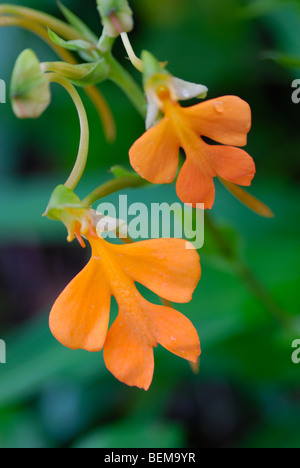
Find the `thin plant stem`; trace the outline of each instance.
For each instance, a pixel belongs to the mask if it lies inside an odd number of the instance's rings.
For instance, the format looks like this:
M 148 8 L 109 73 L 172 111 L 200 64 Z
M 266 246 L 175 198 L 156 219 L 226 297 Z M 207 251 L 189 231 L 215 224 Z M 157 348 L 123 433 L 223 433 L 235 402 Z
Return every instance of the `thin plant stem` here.
M 53 43 L 50 39 L 46 29 L 26 19 L 15 17 L 4 16 L 0 18 L 0 27 L 11 26 L 20 27 L 33 33 L 47 43 L 56 53 L 62 60 L 76 66 L 78 63 L 71 53 L 65 49 Z M 94 105 L 100 118 L 101 122 L 102 122 L 105 136 L 109 142 L 114 141 L 116 136 L 116 128 L 114 119 L 108 104 L 99 90 L 96 86 L 89 86 L 84 88 L 84 90 Z
M 86 197 L 83 201 L 84 204 L 90 207 L 97 201 L 107 196 L 119 191 L 130 188 L 136 188 L 144 186 L 148 184 L 148 182 L 138 176 L 133 176 L 129 177 L 125 177 L 113 179 L 105 183 L 99 187 Z
M 46 29 L 31 21 L 27 19 L 17 17 L 3 16 L 0 19 L 0 27 L 14 26 L 23 28 L 33 33 L 39 37 L 47 43 L 57 54 L 60 58 L 72 64 L 77 64 L 77 62 L 71 53 L 65 49 L 55 44 L 51 41 Z
M 278 304 L 266 287 L 259 280 L 245 261 L 242 260 L 236 253 L 227 239 L 209 214 L 206 214 L 205 221 L 205 228 L 209 231 L 211 236 L 219 247 L 221 253 L 231 265 L 239 278 L 244 282 L 252 293 L 260 302 L 276 321 L 282 325 L 288 328 L 288 318 L 285 311 Z
M 141 88 L 135 81 L 129 73 L 120 65 L 118 61 L 114 59 L 110 54 L 106 58 L 111 68 L 109 79 L 114 82 L 117 86 L 121 88 L 126 95 L 143 118 L 145 118 L 147 113 L 147 107 L 145 97 L 143 92 Z
M 60 35 L 65 39 L 70 40 L 81 39 L 85 39 L 81 34 L 72 27 L 66 23 L 50 15 L 30 8 L 7 4 L 2 4 L 4 5 L 0 5 L 0 14 L 16 15 L 34 22 L 47 28 L 48 27 Z
M 109 106 L 104 98 L 102 94 L 96 86 L 88 86 L 84 88 L 86 93 L 94 105 L 99 115 L 102 122 L 105 135 L 106 139 L 110 142 L 114 142 L 116 138 L 116 126 L 114 118 Z
M 79 116 L 81 133 L 78 153 L 75 165 L 68 179 L 64 185 L 72 190 L 74 190 L 81 178 L 84 172 L 86 166 L 88 154 L 89 146 L 89 128 L 87 116 L 85 108 L 79 95 L 77 91 L 73 85 L 66 79 L 54 73 L 50 73 L 46 75 L 51 83 L 52 82 L 59 84 L 64 87 L 71 97 L 76 107 Z
M 125 49 L 128 55 L 128 57 L 132 64 L 138 71 L 143 72 L 143 62 L 136 55 L 129 40 L 128 34 L 124 32 L 122 33 L 121 34 L 121 38 Z

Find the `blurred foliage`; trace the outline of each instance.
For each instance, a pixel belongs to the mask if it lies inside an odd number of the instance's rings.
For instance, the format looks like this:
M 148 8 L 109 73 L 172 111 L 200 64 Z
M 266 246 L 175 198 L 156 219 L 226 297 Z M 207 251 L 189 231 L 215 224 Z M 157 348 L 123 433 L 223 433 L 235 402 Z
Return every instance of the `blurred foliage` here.
M 105 368 L 102 355 L 64 349 L 51 335 L 48 328 L 48 313 L 56 296 L 85 263 L 89 255 L 78 247 L 66 245 L 64 227 L 41 218 L 53 188 L 64 180 L 76 154 L 79 137 L 77 117 L 71 102 L 64 92 L 55 88 L 52 105 L 39 121 L 17 121 L 8 105 L 0 105 L 0 136 L 1 146 L 0 169 L 0 314 L 1 338 L 7 340 L 7 365 L 0 365 L 0 446 L 9 448 L 24 447 L 163 447 L 300 447 L 299 367 L 291 362 L 291 342 L 300 336 L 299 264 L 300 256 L 299 233 L 300 226 L 299 189 L 299 107 L 291 102 L 291 82 L 300 75 L 298 63 L 291 67 L 285 60 L 267 60 L 266 57 L 300 57 L 300 14 L 298 1 L 277 0 L 189 0 L 188 4 L 179 0 L 131 0 L 136 17 L 136 28 L 131 37 L 138 53 L 147 47 L 162 60 L 168 60 L 170 70 L 182 78 L 208 85 L 211 97 L 226 94 L 237 94 L 249 102 L 253 111 L 253 129 L 250 135 L 248 149 L 257 162 L 258 175 L 250 191 L 270 205 L 277 216 L 272 220 L 261 219 L 245 209 L 221 187 L 217 186 L 217 200 L 213 214 L 222 227 L 222 234 L 232 243 L 235 252 L 255 273 L 271 294 L 283 313 L 280 319 L 263 305 L 253 290 L 238 277 L 233 263 L 224 257 L 219 246 L 207 231 L 205 245 L 201 252 L 203 276 L 192 303 L 179 307 L 193 321 L 199 332 L 203 350 L 199 375 L 192 375 L 188 364 L 160 348 L 155 351 L 156 368 L 153 384 L 148 393 L 126 387 L 114 379 Z M 118 137 L 114 146 L 106 143 L 95 111 L 85 97 L 91 128 L 91 147 L 87 174 L 78 189 L 78 195 L 83 196 L 108 178 L 108 167 L 118 164 L 128 164 L 127 150 L 144 129 L 144 124 L 119 90 L 110 83 L 100 86 L 113 110 L 117 123 Z M 25 31 L 14 29 L 0 29 L 0 48 L 1 78 L 9 82 L 14 62 L 25 46 L 33 48 L 41 60 L 51 60 L 55 56 L 46 46 Z M 128 191 L 129 201 L 156 202 L 176 200 L 173 186 Z M 66 1 L 66 5 L 87 22 L 97 35 L 101 31 L 94 1 Z M 55 0 L 18 2 L 59 15 Z M 116 55 L 130 69 L 119 41 L 115 48 Z M 117 195 L 109 199 L 117 202 Z

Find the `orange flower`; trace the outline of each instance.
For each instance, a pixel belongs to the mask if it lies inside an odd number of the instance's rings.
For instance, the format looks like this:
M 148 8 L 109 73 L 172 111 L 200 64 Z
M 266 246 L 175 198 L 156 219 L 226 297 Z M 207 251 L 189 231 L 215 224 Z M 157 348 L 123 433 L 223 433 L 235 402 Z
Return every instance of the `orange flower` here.
M 53 334 L 59 342 L 72 349 L 83 349 L 93 352 L 99 352 L 104 346 L 104 359 L 107 367 L 114 376 L 128 385 L 148 389 L 152 380 L 154 368 L 153 348 L 160 344 L 171 352 L 185 359 L 195 363 L 200 355 L 200 344 L 196 330 L 188 319 L 172 308 L 152 304 L 146 301 L 137 290 L 135 282 L 140 283 L 164 299 L 181 303 L 190 301 L 201 274 L 198 253 L 194 250 L 187 250 L 185 241 L 178 239 L 162 239 L 145 241 L 127 245 L 113 245 L 90 233 L 87 238 L 92 248 L 92 258 L 80 274 L 69 284 L 53 306 L 50 316 L 50 327 Z M 110 314 L 111 296 L 115 296 L 119 309 L 118 317 L 108 332 Z
M 205 208 L 211 209 L 214 203 L 215 193 L 213 178 L 218 176 L 223 179 L 232 183 L 244 186 L 250 186 L 256 171 L 253 159 L 244 151 L 236 147 L 244 146 L 247 142 L 247 135 L 251 127 L 251 111 L 249 106 L 246 102 L 235 96 L 226 96 L 212 100 L 187 108 L 181 108 L 169 85 L 170 78 L 161 76 L 155 90 L 160 109 L 164 115 L 161 121 L 142 136 L 132 147 L 129 154 L 132 167 L 145 179 L 156 184 L 171 183 L 175 178 L 177 173 L 179 160 L 179 149 L 183 148 L 186 155 L 186 160 L 179 174 L 177 182 L 177 194 L 184 203 L 191 204 L 204 203 Z M 209 145 L 200 137 L 206 137 L 223 145 Z

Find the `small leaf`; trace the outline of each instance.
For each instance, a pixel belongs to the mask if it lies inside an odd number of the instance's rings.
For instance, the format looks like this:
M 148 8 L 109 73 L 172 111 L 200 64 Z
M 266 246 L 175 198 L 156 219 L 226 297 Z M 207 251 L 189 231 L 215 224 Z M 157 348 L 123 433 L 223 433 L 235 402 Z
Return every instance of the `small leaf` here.
M 121 166 L 113 166 L 110 170 L 110 171 L 114 176 L 114 177 L 118 179 L 121 178 L 140 178 L 137 174 L 132 171 L 130 171 L 126 169 Z
M 89 41 L 96 45 L 97 45 L 98 41 L 97 37 L 83 21 L 79 18 L 71 11 L 59 1 L 58 0 L 58 5 L 63 14 L 69 23 L 83 36 Z
M 242 203 L 257 214 L 263 217 L 269 218 L 273 218 L 275 216 L 269 207 L 253 196 L 240 187 L 236 185 L 221 178 L 219 178 L 220 180 L 227 189 L 233 195 Z
M 91 45 L 90 43 L 80 39 L 69 41 L 67 41 L 63 39 L 55 33 L 55 32 L 48 28 L 48 33 L 50 38 L 53 43 L 63 48 L 73 51 L 91 50 Z

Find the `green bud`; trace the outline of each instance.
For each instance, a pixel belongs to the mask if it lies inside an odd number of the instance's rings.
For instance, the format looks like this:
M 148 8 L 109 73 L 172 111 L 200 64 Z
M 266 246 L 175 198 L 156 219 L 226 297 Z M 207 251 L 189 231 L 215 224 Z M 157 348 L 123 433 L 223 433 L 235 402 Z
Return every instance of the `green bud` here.
M 48 217 L 49 219 L 61 221 L 66 227 L 68 231 L 68 241 L 70 242 L 75 238 L 75 233 L 79 235 L 84 235 L 88 232 L 91 222 L 91 214 L 89 208 L 83 204 L 77 195 L 70 189 L 63 185 L 59 185 L 52 194 L 46 211 L 43 215 Z
M 143 64 L 143 72 L 144 86 L 147 87 L 147 85 L 152 78 L 156 76 L 171 77 L 170 73 L 166 70 L 162 64 L 149 52 L 147 51 L 143 51 L 141 57 Z
M 30 118 L 38 118 L 46 110 L 50 103 L 51 99 L 50 88 L 49 81 L 42 71 L 39 60 L 32 50 L 27 49 L 21 53 L 16 62 L 13 72 L 10 91 L 13 110 L 16 116 L 21 119 Z
M 133 28 L 134 25 L 133 20 L 133 13 L 129 5 L 127 0 L 97 0 L 98 8 L 101 18 L 104 29 L 107 36 L 114 38 L 119 36 L 123 32 L 130 32 Z

